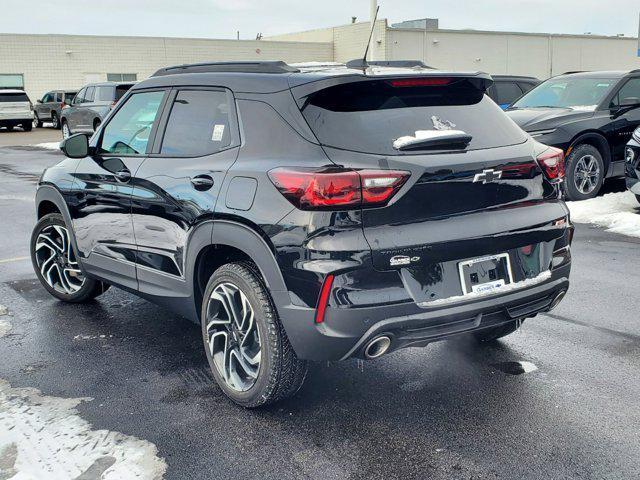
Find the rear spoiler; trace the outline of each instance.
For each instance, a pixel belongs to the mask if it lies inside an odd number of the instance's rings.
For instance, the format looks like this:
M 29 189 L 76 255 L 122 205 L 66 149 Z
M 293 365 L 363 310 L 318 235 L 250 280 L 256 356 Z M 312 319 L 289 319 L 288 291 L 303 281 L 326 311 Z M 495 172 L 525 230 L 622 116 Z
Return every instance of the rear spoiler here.
M 309 78 L 304 75 L 298 75 L 294 74 L 289 77 L 289 84 L 295 99 L 301 105 L 309 95 L 330 87 L 351 83 L 371 81 L 395 81 L 427 79 L 437 79 L 466 80 L 477 89 L 484 92 L 493 84 L 493 79 L 489 74 L 482 72 L 448 72 L 432 70 L 404 71 L 400 73 L 396 70 L 390 69 L 389 74 L 385 74 L 384 69 L 371 74 L 367 72 L 325 77 L 320 79 Z

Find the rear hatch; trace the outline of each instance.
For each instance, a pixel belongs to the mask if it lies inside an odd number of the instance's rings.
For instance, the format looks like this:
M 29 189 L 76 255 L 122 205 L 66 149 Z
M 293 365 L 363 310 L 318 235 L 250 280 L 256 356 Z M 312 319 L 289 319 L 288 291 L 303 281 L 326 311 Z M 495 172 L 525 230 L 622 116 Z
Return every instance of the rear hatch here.
M 482 82 L 474 77 L 455 76 L 431 82 L 415 81 L 402 76 L 398 82 L 392 78 L 348 80 L 311 93 L 309 85 L 303 90 L 292 89 L 304 116 L 332 161 L 347 168 L 389 169 L 410 172 L 410 178 L 386 207 L 361 210 L 364 233 L 371 248 L 375 269 L 393 270 L 506 252 L 512 249 L 553 240 L 564 233 L 551 223 L 566 216 L 566 208 L 558 198 L 558 187 L 547 180 L 535 156 L 546 148 L 529 139 L 483 92 L 490 82 Z M 398 149 L 398 138 L 428 138 L 437 135 L 460 132 L 471 138 L 466 145 L 431 142 L 417 143 L 416 149 Z
M 0 89 L 0 119 L 26 119 L 30 118 L 31 112 L 31 104 L 29 99 L 25 92 L 4 92 Z

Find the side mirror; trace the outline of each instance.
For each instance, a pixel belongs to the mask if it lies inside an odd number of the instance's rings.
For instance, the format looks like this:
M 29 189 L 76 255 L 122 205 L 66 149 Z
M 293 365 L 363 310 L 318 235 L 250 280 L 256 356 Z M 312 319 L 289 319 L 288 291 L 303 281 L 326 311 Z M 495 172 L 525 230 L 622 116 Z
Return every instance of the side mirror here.
M 640 105 L 640 98 L 636 97 L 626 97 L 621 101 L 620 106 L 622 108 L 627 107 L 631 107 L 635 106 Z
M 60 144 L 60 149 L 68 158 L 85 158 L 89 153 L 89 144 L 88 137 L 82 133 L 77 133 L 63 140 Z
M 37 103 L 39 104 L 43 103 L 42 100 L 43 99 L 37 99 Z

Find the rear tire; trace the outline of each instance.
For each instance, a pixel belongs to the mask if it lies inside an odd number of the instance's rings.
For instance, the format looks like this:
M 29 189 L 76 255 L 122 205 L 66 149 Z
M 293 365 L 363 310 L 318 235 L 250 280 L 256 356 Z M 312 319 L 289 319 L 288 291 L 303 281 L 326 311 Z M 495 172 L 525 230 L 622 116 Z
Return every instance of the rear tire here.
M 566 160 L 566 177 L 563 183 L 563 189 L 568 200 L 576 201 L 583 200 L 595 197 L 599 192 L 603 184 L 605 175 L 603 158 L 598 149 L 591 145 L 587 144 L 582 144 L 574 147 Z
M 69 238 L 69 231 L 62 216 L 56 212 L 44 216 L 38 221 L 31 236 L 30 249 L 32 263 L 38 279 L 50 294 L 60 300 L 71 303 L 81 303 L 91 300 L 104 292 L 109 288 L 108 284 L 86 277 L 77 261 L 76 255 Z
M 42 128 L 43 124 L 43 123 L 39 118 L 38 114 L 34 112 L 34 118 L 33 123 L 34 127 L 38 128 Z
M 206 355 L 215 380 L 226 395 L 238 405 L 248 408 L 253 408 L 272 403 L 294 395 L 302 385 L 307 371 L 307 362 L 298 359 L 289 342 L 270 295 L 255 265 L 243 262 L 223 265 L 214 272 L 205 289 L 201 315 L 202 332 Z
M 635 195 L 637 202 L 640 203 L 640 195 Z
M 485 329 L 474 333 L 474 338 L 480 343 L 489 343 L 495 341 L 512 333 L 519 329 L 524 320 L 515 320 L 499 326 Z
M 23 130 L 26 132 L 28 132 L 32 131 L 33 125 L 33 121 L 26 123 L 24 123 L 21 125 Z

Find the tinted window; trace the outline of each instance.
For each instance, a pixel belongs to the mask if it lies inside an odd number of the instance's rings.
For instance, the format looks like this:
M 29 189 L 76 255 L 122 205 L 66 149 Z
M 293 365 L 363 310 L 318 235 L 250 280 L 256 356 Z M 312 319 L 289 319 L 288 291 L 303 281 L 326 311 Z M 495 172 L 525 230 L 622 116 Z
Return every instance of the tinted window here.
M 94 100 L 95 87 L 88 87 L 86 92 L 84 96 L 84 102 L 93 102 Z
M 496 102 L 500 105 L 509 105 L 512 103 L 522 95 L 522 91 L 518 85 L 514 82 L 495 82 L 496 98 Z
M 603 78 L 560 77 L 553 79 L 547 80 L 526 94 L 513 105 L 517 108 L 558 107 L 586 110 L 594 110 L 618 81 L 617 79 Z
M 65 92 L 64 96 L 64 102 L 67 104 L 71 104 L 76 94 L 76 92 Z
M 162 91 L 154 91 L 135 94 L 128 98 L 126 102 L 115 114 L 104 129 L 100 149 L 101 153 L 124 154 L 145 154 L 151 130 L 164 94 Z
M 349 150 L 390 155 L 401 153 L 392 146 L 395 140 L 404 136 L 412 136 L 419 130 L 436 130 L 443 126 L 462 131 L 474 136 L 467 149 L 480 149 L 522 143 L 526 138 L 521 130 L 503 114 L 499 107 L 481 91 L 474 87 L 466 80 L 456 80 L 451 84 L 444 86 L 393 87 L 389 81 L 357 82 L 330 87 L 313 94 L 302 107 L 303 115 L 322 144 Z
M 231 142 L 228 97 L 226 92 L 220 91 L 180 91 L 174 101 L 162 143 L 161 153 L 168 155 L 200 156 L 217 152 L 229 146 Z
M 117 85 L 116 88 L 115 97 L 115 101 L 117 101 L 122 98 L 127 91 L 133 86 L 131 85 Z
M 518 83 L 519 86 L 523 92 L 524 93 L 526 93 L 532 89 L 536 86 L 537 86 L 537 83 L 519 82 Z
M 47 93 L 43 96 L 42 100 L 42 104 L 43 103 L 53 102 L 54 100 L 53 94 L 51 93 Z
M 96 87 L 95 96 L 95 102 L 113 102 L 114 98 L 114 86 L 100 86 Z
M 640 99 L 640 78 L 633 78 L 628 81 L 617 93 L 612 101 L 612 106 L 616 106 L 621 104 L 624 99 L 629 98 L 635 98 Z
M 29 102 L 29 98 L 27 97 L 26 93 L 21 92 L 15 93 L 9 93 L 0 91 L 0 102 Z

